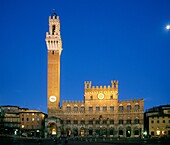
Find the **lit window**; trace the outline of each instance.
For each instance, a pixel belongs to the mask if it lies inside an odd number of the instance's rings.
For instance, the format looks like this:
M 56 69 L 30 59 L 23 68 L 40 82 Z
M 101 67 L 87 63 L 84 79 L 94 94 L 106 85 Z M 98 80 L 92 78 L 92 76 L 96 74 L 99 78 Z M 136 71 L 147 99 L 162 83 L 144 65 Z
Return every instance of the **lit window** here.
M 160 130 L 157 130 L 156 133 L 158 135 L 160 135 Z
M 34 121 L 34 118 L 32 118 L 32 121 Z
M 162 135 L 165 135 L 166 133 L 167 132 L 163 130 L 162 133 Z
M 24 125 L 22 125 L 22 128 L 24 128 Z

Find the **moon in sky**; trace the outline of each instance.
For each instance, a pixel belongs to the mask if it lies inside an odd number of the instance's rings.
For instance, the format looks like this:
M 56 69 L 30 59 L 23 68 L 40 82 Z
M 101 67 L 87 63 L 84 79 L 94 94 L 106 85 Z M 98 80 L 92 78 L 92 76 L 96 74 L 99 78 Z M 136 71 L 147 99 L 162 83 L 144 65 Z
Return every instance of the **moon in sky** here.
M 166 29 L 169 30 L 170 30 L 170 25 L 166 25 Z

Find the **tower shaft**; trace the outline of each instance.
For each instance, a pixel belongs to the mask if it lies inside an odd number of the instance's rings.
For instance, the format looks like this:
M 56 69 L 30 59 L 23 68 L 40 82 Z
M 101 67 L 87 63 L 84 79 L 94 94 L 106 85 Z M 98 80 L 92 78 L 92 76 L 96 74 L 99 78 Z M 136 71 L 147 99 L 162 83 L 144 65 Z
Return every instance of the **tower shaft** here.
M 49 32 L 46 33 L 46 43 L 48 51 L 48 70 L 47 75 L 48 79 L 47 95 L 48 101 L 47 99 L 48 105 L 48 115 L 51 116 L 56 116 L 56 113 L 59 108 L 60 108 L 60 57 L 62 49 L 62 42 L 60 34 L 60 22 L 59 17 L 55 15 L 49 17 Z

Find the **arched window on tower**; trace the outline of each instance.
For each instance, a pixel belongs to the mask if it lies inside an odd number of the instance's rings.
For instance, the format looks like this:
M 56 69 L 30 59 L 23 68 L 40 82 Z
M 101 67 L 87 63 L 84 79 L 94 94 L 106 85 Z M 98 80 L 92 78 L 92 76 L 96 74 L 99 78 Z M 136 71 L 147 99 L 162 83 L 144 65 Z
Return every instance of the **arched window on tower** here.
M 56 27 L 55 26 L 54 24 L 52 27 L 52 35 L 54 35 Z

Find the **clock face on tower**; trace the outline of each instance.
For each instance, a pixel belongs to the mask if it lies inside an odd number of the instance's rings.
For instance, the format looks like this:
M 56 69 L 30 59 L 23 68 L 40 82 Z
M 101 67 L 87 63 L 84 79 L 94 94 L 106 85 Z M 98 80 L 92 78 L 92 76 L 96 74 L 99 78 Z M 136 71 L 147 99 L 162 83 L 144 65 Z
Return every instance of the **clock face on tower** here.
M 54 96 L 50 96 L 50 99 L 49 97 L 50 102 L 55 102 L 56 101 L 56 97 Z
M 104 99 L 104 94 L 103 93 L 99 93 L 98 95 L 98 99 L 100 99 L 100 100 Z

